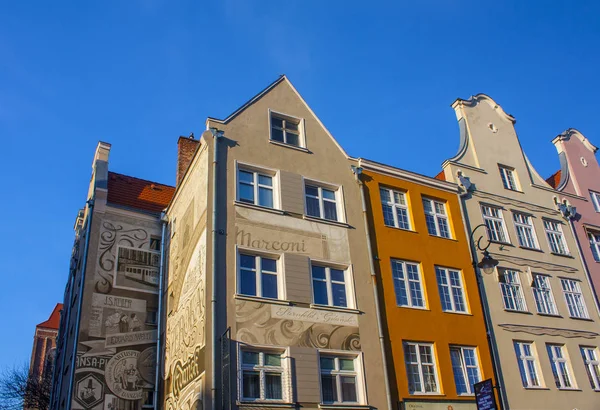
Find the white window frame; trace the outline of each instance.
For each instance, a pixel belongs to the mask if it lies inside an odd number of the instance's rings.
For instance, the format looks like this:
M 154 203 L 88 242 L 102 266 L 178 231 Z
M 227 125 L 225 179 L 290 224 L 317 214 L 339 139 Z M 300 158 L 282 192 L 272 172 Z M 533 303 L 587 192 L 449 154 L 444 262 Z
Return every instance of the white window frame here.
M 332 350 L 319 350 L 318 354 L 319 372 L 319 383 L 321 404 L 332 405 L 342 405 L 353 404 L 358 405 L 365 404 L 365 384 L 363 371 L 362 358 L 362 354 L 352 354 L 344 351 Z M 354 376 L 356 381 L 356 387 L 357 401 L 340 401 L 341 395 L 341 376 Z M 325 403 L 323 399 L 323 390 L 321 378 L 322 375 L 330 375 L 335 376 L 336 380 L 337 400 L 333 402 L 329 402 Z M 351 359 L 354 363 L 354 371 L 340 370 L 339 359 Z M 321 368 L 321 357 L 334 358 L 334 364 L 335 370 L 327 370 Z
M 418 309 L 427 309 L 427 300 L 425 294 L 423 279 L 420 263 L 391 258 L 391 270 L 397 306 Z M 412 283 L 410 282 L 419 284 L 420 295 L 423 302 L 423 306 L 416 305 L 413 299 L 410 284 Z M 402 281 L 406 290 L 407 304 L 400 304 L 398 292 L 396 288 L 396 281 Z M 418 281 L 416 281 L 409 279 L 408 274 L 407 265 L 411 265 L 416 266 L 418 275 Z M 394 275 L 394 263 L 402 264 L 402 270 L 404 278 L 396 278 Z
M 518 242 L 521 247 L 529 249 L 534 249 L 539 250 L 539 244 L 533 222 L 533 218 L 530 214 L 514 211 L 513 212 L 513 222 L 514 224 Z M 529 236 L 526 234 L 529 233 Z
M 521 312 L 528 312 L 526 300 L 524 296 L 523 287 L 521 283 L 519 271 L 512 269 L 502 269 L 500 273 L 504 279 L 500 281 L 501 292 L 504 309 L 508 311 Z M 507 306 L 507 299 L 511 300 L 514 307 Z M 512 276 L 515 280 L 510 282 L 506 280 Z
M 337 309 L 354 309 L 356 305 L 354 293 L 352 267 L 347 265 L 342 265 L 316 259 L 310 259 L 310 273 L 311 295 L 312 305 L 317 306 L 328 306 Z M 312 267 L 316 265 L 325 268 L 326 280 L 328 303 L 327 305 L 319 304 L 315 303 L 314 284 L 314 279 L 312 275 Z M 338 281 L 331 281 L 331 269 L 340 270 L 344 272 L 344 281 L 347 305 L 346 307 L 340 307 L 333 304 L 333 298 L 332 283 L 341 283 Z M 319 281 L 324 281 L 320 279 L 316 279 Z
M 514 346 L 517 359 L 523 366 L 518 366 L 521 377 L 521 381 L 526 383 L 525 388 L 542 388 L 544 387 L 538 363 L 536 350 L 534 342 L 524 341 L 513 341 Z M 529 346 L 531 355 L 527 355 L 523 347 L 525 345 Z M 533 369 L 533 371 L 537 384 L 535 384 L 530 373 Z M 531 369 L 529 365 L 529 363 L 531 363 Z
M 596 212 L 600 212 L 600 193 L 595 191 L 589 190 L 592 203 Z
M 238 399 L 243 402 L 287 403 L 291 402 L 291 397 L 293 397 L 290 373 L 289 354 L 289 349 L 270 346 L 268 347 L 258 346 L 240 345 L 238 349 L 238 369 L 237 373 L 238 393 Z M 248 398 L 243 396 L 243 377 L 244 371 L 248 371 L 259 372 L 260 388 L 260 398 Z M 282 399 L 270 399 L 266 398 L 266 380 L 265 373 L 281 373 Z M 259 365 L 243 364 L 243 351 L 259 353 Z M 270 366 L 264 364 L 264 354 L 274 354 L 281 355 L 281 366 Z
M 392 209 L 393 219 L 393 225 L 390 225 L 385 222 L 385 212 L 383 212 L 384 221 L 384 225 L 400 229 L 407 230 L 412 230 L 411 218 L 410 211 L 408 204 L 408 196 L 406 192 L 385 187 L 380 187 L 380 197 L 382 205 L 382 212 L 383 210 L 383 206 L 388 206 Z M 406 222 L 408 226 L 406 227 L 401 227 L 398 215 L 398 210 L 405 211 L 407 220 Z M 382 191 L 386 191 L 389 197 L 390 197 L 390 201 L 385 201 L 381 193 Z M 404 200 L 404 204 L 396 202 L 396 195 L 401 196 Z
M 481 204 L 481 209 L 483 221 L 487 228 L 488 240 L 501 243 L 510 244 L 510 239 L 503 216 L 503 211 L 501 207 L 485 204 Z M 490 209 L 490 215 L 486 215 L 486 209 Z M 497 216 L 493 214 L 497 210 Z M 504 238 L 500 238 L 500 234 L 504 236 Z
M 471 386 L 469 382 L 469 378 L 467 370 L 469 368 L 473 368 L 477 370 L 478 378 L 479 383 L 482 379 L 481 371 L 479 364 L 479 359 L 476 347 L 455 345 L 450 345 L 450 352 L 454 349 L 460 352 L 461 369 L 464 379 L 466 382 L 467 393 L 458 393 L 458 387 L 457 390 L 457 394 L 462 395 L 474 395 L 474 386 Z M 475 358 L 476 364 L 475 366 L 468 366 L 466 363 L 464 353 L 465 349 L 473 352 Z M 451 356 L 451 364 L 452 362 L 452 353 L 450 353 Z M 456 377 L 455 380 L 455 387 L 457 387 L 456 384 Z M 452 369 L 454 374 L 454 367 L 453 369 Z
M 283 270 L 283 264 L 281 254 L 263 252 L 250 248 L 237 246 L 236 265 L 236 294 L 242 297 L 257 298 L 268 300 L 285 300 L 285 288 Z M 276 260 L 277 274 L 277 291 L 278 295 L 277 299 L 262 296 L 262 267 L 260 262 L 261 258 L 274 259 Z M 255 258 L 256 285 L 257 295 L 249 295 L 242 293 L 241 286 L 242 286 L 241 273 L 241 254 Z
M 236 191 L 236 202 L 241 204 L 255 206 L 270 209 L 280 209 L 281 207 L 279 183 L 279 172 L 278 170 L 261 167 L 236 161 L 235 185 Z M 253 174 L 253 179 L 254 203 L 243 201 L 240 200 L 240 184 L 242 184 L 239 175 L 240 171 L 244 171 Z M 259 205 L 259 187 L 267 188 L 272 190 L 273 204 L 273 208 L 263 205 Z M 259 184 L 259 175 L 267 176 L 272 178 L 272 186 L 270 187 Z
M 566 389 L 569 390 L 576 389 L 575 380 L 572 374 L 569 357 L 565 345 L 548 343 L 546 345 L 556 386 L 557 388 L 562 390 Z
M 582 293 L 581 286 L 579 281 L 567 278 L 560 278 L 561 283 L 561 287 L 569 313 L 570 318 L 589 319 L 589 313 Z
M 305 212 L 305 217 L 327 221 L 343 223 L 345 222 L 343 202 L 344 197 L 341 186 L 322 182 L 310 179 L 304 178 L 303 183 L 303 188 Z M 323 198 L 322 189 L 324 189 L 335 192 L 335 199 L 337 219 L 334 220 L 325 218 L 324 206 L 324 202 L 333 202 L 329 199 Z M 308 210 L 307 191 L 306 189 L 307 185 L 318 188 L 318 197 L 310 196 L 312 198 L 316 198 L 319 202 L 319 208 L 320 216 L 309 215 Z
M 600 391 L 600 361 L 597 347 L 587 346 L 580 346 L 580 352 L 582 356 L 590 384 L 592 388 L 596 391 Z
M 406 367 L 409 394 L 414 395 L 435 395 L 440 394 L 441 390 L 440 389 L 439 376 L 437 368 L 435 346 L 433 343 L 403 341 L 404 355 L 404 359 Z M 425 388 L 425 379 L 423 369 L 424 364 L 428 366 L 432 366 L 436 385 L 436 390 L 428 393 Z M 410 389 L 410 379 L 411 377 L 408 366 L 409 364 L 413 365 L 417 365 L 419 372 L 419 380 L 421 387 L 420 391 Z M 421 347 L 429 347 L 431 352 L 432 363 L 423 363 L 421 357 Z M 415 346 L 416 350 L 417 362 L 410 362 L 407 356 L 408 350 L 408 346 Z
M 429 232 L 429 227 L 427 227 L 429 234 L 443 238 L 449 239 L 453 238 L 452 234 L 452 230 L 446 204 L 444 201 L 439 200 L 428 197 L 422 197 L 423 208 L 425 216 L 429 215 L 433 217 L 436 231 L 437 232 L 433 233 Z M 448 236 L 443 236 L 441 233 L 440 223 L 440 219 L 445 220 L 448 232 Z M 425 209 L 424 202 L 430 202 L 430 206 L 432 211 L 430 213 Z M 439 213 L 436 208 L 436 204 L 443 206 L 444 213 Z
M 532 284 L 531 289 L 533 294 L 537 312 L 539 314 L 558 316 L 558 312 L 550 281 L 550 277 L 551 276 L 537 273 L 532 273 Z M 542 309 L 539 308 L 541 304 Z
M 269 141 L 278 144 L 282 144 L 286 146 L 299 148 L 306 149 L 305 122 L 303 118 L 296 117 L 291 115 L 279 112 L 269 109 Z M 277 141 L 272 138 L 272 131 L 273 127 L 272 118 L 276 117 L 286 122 L 288 121 L 296 123 L 298 126 L 298 140 L 299 144 L 295 145 L 287 142 L 286 134 L 286 130 L 285 123 L 283 129 L 284 137 L 284 141 Z
M 503 186 L 505 189 L 513 191 L 520 191 L 518 180 L 516 172 L 514 168 L 502 165 L 498 165 Z
M 437 284 L 443 312 L 447 312 L 462 313 L 467 314 L 469 311 L 464 284 L 462 272 L 461 270 L 443 267 L 439 266 L 435 266 Z M 450 309 L 445 309 L 444 306 L 441 289 L 445 287 L 446 288 L 450 297 Z M 455 296 L 455 292 L 459 292 L 463 302 L 464 310 L 458 310 L 456 306 Z M 458 274 L 459 287 L 452 285 L 451 276 L 451 272 Z M 446 281 L 445 285 L 440 282 L 438 273 L 444 277 Z
M 543 219 L 544 228 L 545 230 L 546 236 L 551 253 L 561 255 L 570 255 L 565 236 L 562 229 L 562 224 L 555 220 L 547 219 Z
M 590 242 L 590 246 L 593 256 L 593 257 L 596 262 L 600 262 L 600 233 L 596 232 L 588 231 L 588 237 Z

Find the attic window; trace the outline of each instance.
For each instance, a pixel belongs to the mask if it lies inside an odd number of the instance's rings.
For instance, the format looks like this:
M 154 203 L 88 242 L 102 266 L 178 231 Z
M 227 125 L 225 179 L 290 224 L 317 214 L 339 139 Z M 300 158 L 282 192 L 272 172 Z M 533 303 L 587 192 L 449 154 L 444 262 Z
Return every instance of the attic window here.
M 303 122 L 301 119 L 278 113 L 270 112 L 270 141 L 291 145 L 297 147 L 304 147 Z

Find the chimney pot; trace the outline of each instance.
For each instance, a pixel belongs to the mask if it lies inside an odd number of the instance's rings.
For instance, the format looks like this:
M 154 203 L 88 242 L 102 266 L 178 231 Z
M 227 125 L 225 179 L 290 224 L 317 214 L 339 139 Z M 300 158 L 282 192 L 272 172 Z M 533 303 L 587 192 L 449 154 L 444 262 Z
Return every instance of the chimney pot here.
M 180 136 L 178 140 L 177 174 L 176 178 L 178 186 L 187 170 L 190 165 L 196 151 L 199 145 L 199 140 L 194 140 L 194 135 L 192 132 L 189 137 Z

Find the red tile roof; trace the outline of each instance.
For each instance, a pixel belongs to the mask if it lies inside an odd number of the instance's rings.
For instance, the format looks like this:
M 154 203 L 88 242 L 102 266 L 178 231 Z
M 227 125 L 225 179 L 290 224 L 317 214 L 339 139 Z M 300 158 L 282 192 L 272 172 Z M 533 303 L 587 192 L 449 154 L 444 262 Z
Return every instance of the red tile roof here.
M 108 203 L 159 213 L 167 207 L 171 200 L 175 192 L 175 187 L 112 172 L 109 172 L 108 181 Z
M 441 172 L 437 174 L 434 178 L 439 180 L 446 181 L 445 174 L 443 170 Z
M 63 308 L 63 304 L 59 303 L 55 306 L 55 307 L 50 316 L 49 319 L 37 325 L 36 327 L 37 327 L 53 329 L 59 330 L 60 318 L 60 312 Z
M 546 179 L 546 182 L 552 187 L 556 189 L 560 182 L 561 178 L 561 170 L 556 171 L 553 175 Z

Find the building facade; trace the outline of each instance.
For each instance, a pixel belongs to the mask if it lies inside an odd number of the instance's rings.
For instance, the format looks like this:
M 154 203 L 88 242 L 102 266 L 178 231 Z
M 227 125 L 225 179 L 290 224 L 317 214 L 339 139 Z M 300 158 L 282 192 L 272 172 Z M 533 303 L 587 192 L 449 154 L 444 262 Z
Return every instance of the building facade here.
M 92 163 L 92 175 L 85 208 L 79 213 L 75 227 L 76 235 L 67 285 L 57 347 L 58 351 L 51 402 L 51 409 L 131 410 L 154 407 L 156 388 L 157 343 L 159 300 L 158 296 L 161 271 L 162 230 L 161 213 L 171 199 L 174 188 L 112 172 L 108 168 L 110 144 L 99 143 Z
M 600 167 L 595 154 L 598 149 L 588 139 L 575 129 L 569 129 L 552 140 L 559 154 L 561 169 L 546 181 L 561 193 L 557 201 L 562 205 L 576 207 L 576 215 L 572 220 L 572 222 L 583 258 L 593 285 L 597 300 L 600 300 Z M 594 352 L 594 357 L 598 358 L 598 353 Z M 596 388 L 600 390 L 600 385 L 596 384 Z
M 494 379 L 492 363 L 476 276 L 472 263 L 469 244 L 462 217 L 457 185 L 374 162 L 360 159 L 370 225 L 371 240 L 380 282 L 383 315 L 386 323 L 386 337 L 391 359 L 389 363 L 390 382 L 400 409 L 476 409 L 473 384 L 486 379 Z
M 458 100 L 453 103 L 460 129 L 460 147 L 458 153 L 443 164 L 444 179 L 461 185 L 463 203 L 469 231 L 481 228 L 484 245 L 489 241 L 489 254 L 500 263 L 491 274 L 482 273 L 485 305 L 489 311 L 492 333 L 500 367 L 498 383 L 503 393 L 504 407 L 514 410 L 559 409 L 593 409 L 598 407 L 598 394 L 588 383 L 588 367 L 581 355 L 587 349 L 596 350 L 600 340 L 597 312 L 593 295 L 579 253 L 576 241 L 566 220 L 556 206 L 554 198 L 560 195 L 540 177 L 522 151 L 514 126 L 515 120 L 488 96 L 480 94 L 467 100 Z
M 282 76 L 261 93 L 223 120 L 208 118 L 204 132 L 167 212 L 170 228 L 166 318 L 165 405 L 166 409 L 214 408 L 326 408 L 337 405 L 343 408 L 390 408 L 383 362 L 382 346 L 358 183 L 350 167 L 358 164 L 344 152 L 286 78 Z
M 29 374 L 35 377 L 39 380 L 47 378 L 51 378 L 54 367 L 54 363 L 56 355 L 56 340 L 58 333 L 61 313 L 63 305 L 59 303 L 55 307 L 47 320 L 37 325 L 35 331 L 33 343 L 32 353 L 30 361 Z

